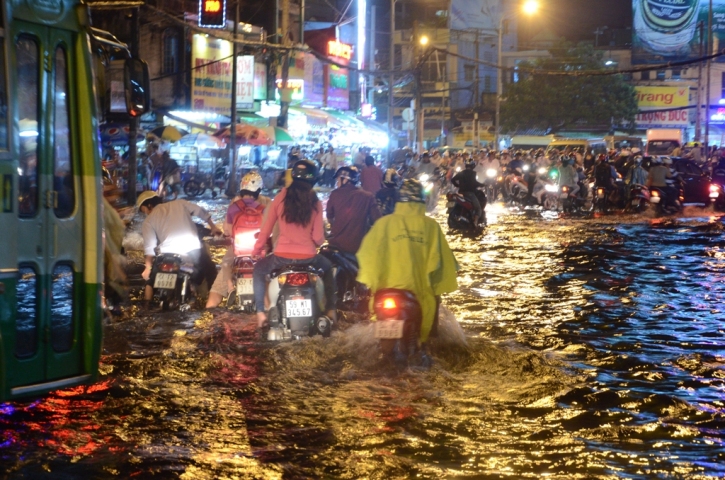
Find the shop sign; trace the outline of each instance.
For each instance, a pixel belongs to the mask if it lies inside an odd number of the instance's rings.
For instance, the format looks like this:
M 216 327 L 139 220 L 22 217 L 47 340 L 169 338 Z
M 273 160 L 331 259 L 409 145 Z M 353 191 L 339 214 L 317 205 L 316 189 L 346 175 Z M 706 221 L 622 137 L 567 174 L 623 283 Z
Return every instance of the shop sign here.
M 664 127 L 685 127 L 689 125 L 689 113 L 687 109 L 679 109 L 681 110 L 641 112 L 636 117 L 636 123 L 639 128 Z
M 192 71 L 192 88 L 191 96 L 193 110 L 212 112 L 230 116 L 231 110 L 232 64 L 232 46 L 230 42 L 224 40 L 208 38 L 202 35 L 197 34 L 192 37 L 192 63 L 195 67 Z
M 711 121 L 720 123 L 725 122 L 725 108 L 717 108 L 714 114 L 710 116 Z
M 300 102 L 303 100 L 304 88 L 304 80 L 300 79 L 294 79 L 290 78 L 287 82 L 287 88 L 291 90 L 291 101 L 296 101 Z M 279 102 L 280 98 L 280 93 L 279 91 L 282 87 L 282 79 L 277 79 L 276 82 L 277 90 L 276 94 L 276 98 Z
M 226 25 L 226 0 L 199 0 L 199 7 L 198 24 L 200 27 L 211 28 L 224 28 Z
M 639 108 L 657 108 L 680 107 L 684 107 L 689 105 L 689 87 L 681 87 L 637 86 L 635 88 Z
M 255 67 L 254 56 L 249 55 L 247 56 L 238 56 L 237 63 L 237 82 L 236 103 L 237 109 L 248 110 L 252 110 L 254 106 L 254 81 Z
M 343 110 L 347 110 L 349 106 L 348 73 L 347 69 L 342 69 L 333 65 L 330 65 L 328 74 L 329 84 L 327 95 L 327 106 Z
M 254 63 L 254 100 L 267 100 L 267 69 L 265 64 L 261 63 Z
M 352 54 L 352 46 L 347 44 L 342 43 L 337 40 L 330 40 L 328 43 L 328 55 L 332 57 L 343 59 L 347 61 L 351 60 Z

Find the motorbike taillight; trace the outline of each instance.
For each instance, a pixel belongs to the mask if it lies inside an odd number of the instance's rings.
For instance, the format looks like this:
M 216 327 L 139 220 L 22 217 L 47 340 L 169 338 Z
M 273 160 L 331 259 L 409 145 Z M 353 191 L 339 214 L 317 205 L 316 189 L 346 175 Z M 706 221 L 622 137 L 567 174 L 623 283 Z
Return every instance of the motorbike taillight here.
M 562 186 L 561 189 L 562 193 L 568 193 L 569 191 L 569 187 L 565 186 Z
M 604 194 L 604 188 L 598 188 L 597 191 L 597 195 L 599 196 L 603 196 Z
M 303 286 L 309 284 L 309 277 L 307 273 L 290 273 L 285 276 L 285 284 L 292 286 Z
M 159 271 L 164 272 L 172 272 L 178 270 L 178 266 L 176 264 L 172 263 L 163 263 L 159 265 Z

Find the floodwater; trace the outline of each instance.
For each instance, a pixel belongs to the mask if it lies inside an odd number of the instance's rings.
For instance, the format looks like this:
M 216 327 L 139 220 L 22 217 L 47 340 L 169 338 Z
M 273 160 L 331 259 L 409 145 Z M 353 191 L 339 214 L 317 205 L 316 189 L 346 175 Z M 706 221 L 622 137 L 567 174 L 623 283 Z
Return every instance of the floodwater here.
M 0 478 L 175 478 L 192 479 L 303 478 L 393 479 L 422 478 L 719 478 L 725 476 L 725 231 L 723 219 L 698 210 L 679 218 L 655 219 L 640 217 L 563 218 L 509 210 L 495 204 L 487 208 L 489 226 L 480 238 L 448 237 L 461 266 L 458 292 L 446 297 L 440 337 L 433 344 L 435 366 L 429 371 L 394 371 L 380 366 L 369 323 L 344 320 L 333 337 L 272 345 L 257 341 L 252 318 L 223 311 L 138 315 L 133 306 L 126 318 L 107 324 L 101 378 L 96 385 L 57 392 L 37 402 L 0 404 Z

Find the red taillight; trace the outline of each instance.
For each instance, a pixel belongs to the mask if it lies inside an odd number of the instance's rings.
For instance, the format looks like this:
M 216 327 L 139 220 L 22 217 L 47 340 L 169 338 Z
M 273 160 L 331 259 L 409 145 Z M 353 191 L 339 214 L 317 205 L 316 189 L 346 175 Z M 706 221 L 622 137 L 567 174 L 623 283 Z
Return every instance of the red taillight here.
M 160 264 L 159 269 L 159 271 L 166 272 L 172 272 L 177 270 L 177 266 L 175 264 L 171 263 L 166 263 L 168 264 Z
M 286 284 L 292 286 L 302 286 L 308 284 L 309 278 L 307 273 L 291 273 L 286 275 Z
M 659 197 L 660 195 L 658 191 L 654 190 L 651 192 L 651 196 L 655 197 Z
M 394 298 L 384 298 L 382 308 L 386 310 L 389 310 L 397 308 L 397 305 Z
M 568 193 L 569 189 L 567 186 L 562 186 L 562 192 L 564 193 Z
M 599 196 L 603 196 L 604 194 L 604 190 L 603 188 L 599 188 L 597 191 L 597 193 Z

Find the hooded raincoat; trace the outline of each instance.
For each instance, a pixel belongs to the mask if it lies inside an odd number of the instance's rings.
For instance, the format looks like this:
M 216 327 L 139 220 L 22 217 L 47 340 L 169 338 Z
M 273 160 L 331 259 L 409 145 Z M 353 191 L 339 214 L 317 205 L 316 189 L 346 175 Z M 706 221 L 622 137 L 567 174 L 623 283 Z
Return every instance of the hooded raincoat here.
M 396 204 L 394 213 L 378 220 L 364 238 L 356 256 L 360 266 L 357 280 L 370 288 L 373 293 L 382 288 L 395 288 L 409 290 L 415 294 L 422 308 L 423 319 L 420 339 L 423 343 L 427 340 L 437 313 L 435 296 L 457 290 L 456 274 L 458 265 L 441 229 L 437 222 L 425 215 L 425 203 L 404 202 Z

